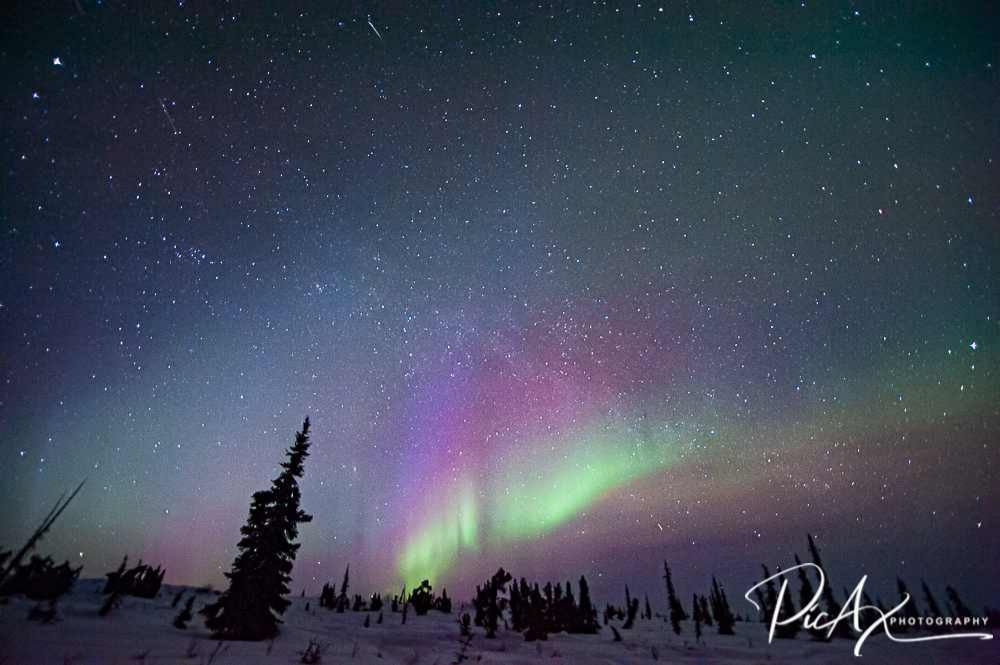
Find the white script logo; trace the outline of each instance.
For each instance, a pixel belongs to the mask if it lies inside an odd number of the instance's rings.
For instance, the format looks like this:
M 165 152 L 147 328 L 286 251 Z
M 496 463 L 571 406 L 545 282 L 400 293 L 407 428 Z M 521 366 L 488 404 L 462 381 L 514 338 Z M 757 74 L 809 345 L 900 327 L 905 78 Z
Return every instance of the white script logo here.
M 745 597 L 759 612 L 762 608 L 749 595 L 770 582 L 781 579 L 770 621 L 769 634 L 769 643 L 773 641 L 776 628 L 798 622 L 807 630 L 827 631 L 827 638 L 832 636 L 840 622 L 853 617 L 852 627 L 859 635 L 854 648 L 854 656 L 860 656 L 862 644 L 872 633 L 881 628 L 889 639 L 895 642 L 919 642 L 963 638 L 994 639 L 991 633 L 954 633 L 907 638 L 895 637 L 890 630 L 890 619 L 904 608 L 910 599 L 909 593 L 905 595 L 899 604 L 886 611 L 874 606 L 862 604 L 862 596 L 867 575 L 862 576 L 859 582 L 847 599 L 836 617 L 830 619 L 827 612 L 817 612 L 826 584 L 826 578 L 821 566 L 807 562 L 779 572 L 759 582 L 746 592 Z M 819 578 L 819 584 L 810 600 L 797 612 L 779 620 L 788 590 L 788 574 L 803 568 L 814 568 Z M 878 615 L 867 627 L 862 627 L 861 612 L 868 612 L 867 616 Z M 985 617 L 979 620 L 985 625 L 989 618 Z

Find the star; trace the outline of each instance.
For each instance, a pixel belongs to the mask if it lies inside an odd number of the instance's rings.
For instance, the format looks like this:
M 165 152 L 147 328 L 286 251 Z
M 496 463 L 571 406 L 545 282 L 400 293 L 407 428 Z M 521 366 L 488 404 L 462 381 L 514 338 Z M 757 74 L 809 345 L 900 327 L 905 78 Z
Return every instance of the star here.
M 53 60 L 53 66 L 63 66 L 63 64 L 60 57 L 55 57 Z
M 978 345 L 976 341 L 972 341 L 969 345 L 970 349 L 974 351 L 978 349 Z

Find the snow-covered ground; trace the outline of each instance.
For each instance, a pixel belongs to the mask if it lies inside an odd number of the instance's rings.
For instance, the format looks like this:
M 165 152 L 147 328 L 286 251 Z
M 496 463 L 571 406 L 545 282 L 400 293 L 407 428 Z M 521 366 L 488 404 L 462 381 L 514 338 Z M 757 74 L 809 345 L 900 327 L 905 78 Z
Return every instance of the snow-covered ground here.
M 457 662 L 463 650 L 456 614 L 446 615 L 434 612 L 421 618 L 410 612 L 406 625 L 401 625 L 401 615 L 385 611 L 383 625 L 375 625 L 376 613 L 371 614 L 371 627 L 363 628 L 365 613 L 338 614 L 318 607 L 317 598 L 294 598 L 280 636 L 272 642 L 214 642 L 196 615 L 186 631 L 170 625 L 180 609 L 169 605 L 179 587 L 165 586 L 156 600 L 127 597 L 107 618 L 97 616 L 104 597 L 98 593 L 103 580 L 83 580 L 60 602 L 58 622 L 46 626 L 26 619 L 33 602 L 18 597 L 0 607 L 0 665 L 49 664 L 216 663 L 222 665 L 297 663 L 312 639 L 325 647 L 321 663 L 397 663 L 439 665 Z M 815 642 L 804 637 L 767 644 L 765 627 L 758 623 L 736 623 L 736 636 L 721 637 L 708 627 L 701 644 L 694 644 L 693 627 L 689 621 L 678 638 L 662 620 L 638 621 L 635 629 L 622 632 L 623 642 L 615 642 L 608 627 L 595 636 L 556 634 L 544 642 L 526 643 L 521 634 L 501 630 L 497 639 L 487 640 L 478 627 L 464 651 L 465 662 L 516 664 L 559 662 L 577 665 L 635 663 L 860 663 L 1000 663 L 1000 641 L 962 640 L 897 645 L 878 635 L 865 642 L 861 661 L 852 657 L 853 641 Z M 194 603 L 196 611 L 213 596 L 205 593 Z

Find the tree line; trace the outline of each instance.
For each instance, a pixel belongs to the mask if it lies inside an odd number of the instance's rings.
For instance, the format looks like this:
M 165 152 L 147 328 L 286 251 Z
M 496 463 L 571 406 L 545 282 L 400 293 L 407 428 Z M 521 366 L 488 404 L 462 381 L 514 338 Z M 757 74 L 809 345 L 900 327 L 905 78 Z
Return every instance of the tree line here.
M 248 515 L 224 591 L 198 611 L 215 639 L 266 640 L 278 635 L 282 616 L 288 608 L 292 567 L 298 550 L 298 526 L 313 519 L 300 508 L 301 493 L 298 485 L 310 447 L 310 419 L 306 418 L 269 488 L 253 494 Z M 483 629 L 486 638 L 495 638 L 500 627 L 522 634 L 526 641 L 545 640 L 552 633 L 597 634 L 602 628 L 585 576 L 580 577 L 575 587 L 570 581 L 529 582 L 501 568 L 475 590 L 471 610 L 457 619 L 462 636 L 469 637 L 473 626 Z M 63 494 L 19 551 L 0 550 L 0 596 L 19 594 L 46 603 L 33 607 L 30 618 L 50 622 L 56 617 L 56 601 L 73 587 L 82 567 L 73 568 L 68 561 L 57 566 L 51 558 L 34 555 L 24 560 L 83 487 L 82 482 L 68 498 Z M 319 596 L 319 607 L 332 611 L 378 613 L 376 623 L 382 624 L 385 604 L 406 623 L 411 608 L 416 617 L 432 611 L 452 613 L 453 604 L 445 589 L 437 596 L 428 580 L 385 601 L 380 594 L 350 596 L 350 566 L 346 568 L 340 587 L 326 582 Z M 734 635 L 736 622 L 750 619 L 733 613 L 724 586 L 713 576 L 707 594 L 692 593 L 689 613 L 675 590 L 671 568 L 664 562 L 665 614 L 655 614 L 679 636 L 690 620 L 696 641 L 701 639 L 703 630 L 712 627 L 721 635 Z M 124 596 L 157 597 L 166 571 L 141 562 L 129 568 L 127 555 L 117 570 L 108 573 L 103 592 L 106 598 L 98 614 L 108 616 Z M 654 612 L 647 593 L 643 603 L 625 586 L 624 606 L 605 603 L 602 626 L 609 627 L 617 641 L 640 620 L 654 620 Z M 928 616 L 943 616 L 943 607 L 953 616 L 972 616 L 954 587 L 946 587 L 946 605 L 940 604 L 926 582 L 920 581 Z M 769 621 L 777 604 L 778 592 L 773 580 L 755 590 L 760 621 Z M 816 587 L 807 569 L 797 569 L 799 605 L 810 603 Z M 823 610 L 833 618 L 842 608 L 828 579 L 822 591 Z M 195 595 L 191 595 L 172 624 L 182 630 L 193 618 Z M 851 626 L 841 621 L 832 636 L 814 629 L 807 631 L 812 638 L 851 637 Z M 801 631 L 796 624 L 776 628 L 775 638 L 792 639 Z M 806 534 L 811 561 L 823 569 L 822 559 L 812 535 Z M 904 606 L 904 618 L 922 616 L 913 598 Z M 864 593 L 863 604 L 886 611 L 881 598 L 871 599 Z M 897 591 L 901 600 L 911 596 L 905 582 L 897 577 Z M 784 616 L 795 612 L 794 599 L 785 598 L 782 607 Z M 185 592 L 177 592 L 171 606 L 178 606 Z M 762 565 L 764 579 L 772 576 L 768 566 Z M 372 625 L 368 614 L 363 625 Z M 893 630 L 909 630 L 903 624 Z M 795 553 L 796 566 L 802 562 Z

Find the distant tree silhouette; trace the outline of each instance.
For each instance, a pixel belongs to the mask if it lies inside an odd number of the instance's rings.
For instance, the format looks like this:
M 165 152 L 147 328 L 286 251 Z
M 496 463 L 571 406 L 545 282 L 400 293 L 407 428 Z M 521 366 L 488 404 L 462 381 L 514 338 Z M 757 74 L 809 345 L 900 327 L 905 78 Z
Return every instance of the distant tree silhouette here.
M 195 600 L 195 596 L 191 595 L 186 602 L 180 613 L 174 618 L 173 625 L 175 628 L 183 630 L 187 628 L 187 623 L 193 618 L 192 613 L 193 604 Z
M 527 585 L 526 581 L 522 576 L 520 583 L 513 581 L 510 586 L 509 597 L 509 605 L 511 612 L 511 624 L 512 630 L 519 632 L 524 630 L 526 621 L 525 611 L 527 599 L 525 593 L 522 597 L 521 588 L 527 589 Z
M 703 594 L 700 598 L 700 607 L 702 616 L 702 620 L 706 627 L 713 625 L 713 618 L 709 606 L 708 600 Z
M 447 614 L 452 612 L 452 600 L 448 597 L 446 589 L 442 589 L 442 594 L 434 602 L 434 609 Z
M 589 586 L 584 576 L 580 576 L 579 587 L 580 598 L 577 613 L 577 618 L 575 624 L 570 632 L 585 634 L 594 634 L 598 632 L 600 628 L 597 621 L 596 610 L 593 606 L 590 595 Z
M 228 573 L 229 586 L 216 601 L 200 611 L 206 618 L 206 625 L 217 639 L 263 640 L 273 637 L 278 633 L 279 618 L 291 603 L 284 596 L 289 593 L 290 574 L 299 545 L 294 542 L 298 534 L 298 525 L 311 521 L 312 517 L 300 509 L 300 491 L 297 479 L 302 477 L 304 470 L 303 464 L 309 449 L 309 421 L 307 417 L 293 444 L 286 452 L 287 460 L 281 464 L 282 470 L 269 489 L 256 492 L 253 497 L 247 522 L 240 530 L 243 536 L 238 545 L 240 551 Z
M 645 594 L 645 609 L 644 607 L 645 613 L 645 619 L 650 620 L 653 618 L 653 615 L 648 596 L 648 594 Z
M 320 594 L 319 603 L 320 606 L 328 609 L 335 609 L 337 596 L 334 588 L 327 583 L 324 583 Z
M 346 567 L 336 605 L 336 609 L 338 613 L 343 613 L 347 609 L 348 603 L 348 599 L 347 592 L 349 588 L 349 563 Z
M 767 580 L 765 598 L 767 604 L 765 613 L 769 617 L 773 617 L 776 611 L 784 608 L 777 608 L 777 592 L 774 580 Z M 797 622 L 787 624 L 780 624 L 775 627 L 774 637 L 780 639 L 793 639 L 799 631 L 799 626 Z M 788 614 L 794 614 L 795 610 L 791 600 L 786 595 L 785 602 L 789 608 Z M 762 563 L 765 579 L 771 577 L 768 567 Z M 779 621 L 784 613 L 786 612 L 779 612 Z
M 972 616 L 972 612 L 964 603 L 959 596 L 956 590 L 951 586 L 946 586 L 946 594 L 949 600 L 950 614 L 957 617 L 968 617 Z
M 702 634 L 703 613 L 700 607 L 699 600 L 697 594 L 693 594 L 692 606 L 694 608 L 692 613 L 694 621 L 695 641 L 697 643 L 701 642 Z
M 83 567 L 72 568 L 67 561 L 57 566 L 52 558 L 33 555 L 26 564 L 16 563 L 0 589 L 0 595 L 22 594 L 32 600 L 56 601 L 73 587 Z
M 376 593 L 371 596 L 369 603 L 369 611 L 376 612 L 381 611 L 383 607 L 383 601 L 381 595 L 378 593 Z
M 57 501 L 22 547 L 16 554 L 6 553 L 0 560 L 0 594 L 20 592 L 6 592 L 8 576 L 18 571 L 22 560 L 37 544 L 51 528 L 82 488 L 86 480 L 83 480 L 67 498 L 65 494 L 61 495 Z
M 535 584 L 528 597 L 527 627 L 524 634 L 525 641 L 547 640 L 546 602 L 541 593 L 537 584 Z
M 909 592 L 907 586 L 903 580 L 897 576 L 897 589 L 901 603 L 905 601 L 901 614 L 902 617 L 908 619 L 917 619 L 920 615 L 915 599 Z M 908 632 L 907 622 L 899 622 L 893 628 L 899 632 Z
M 825 609 L 829 617 L 834 617 L 839 616 L 842 608 L 835 598 L 832 589 L 832 582 L 829 573 L 823 564 L 819 551 L 811 534 L 807 534 L 808 545 L 813 563 L 823 570 L 826 580 L 826 584 L 823 589 L 822 595 L 825 605 Z M 838 637 L 851 638 L 852 636 L 850 622 L 842 621 L 835 626 L 834 635 Z
M 434 604 L 434 598 L 429 580 L 423 580 L 420 585 L 412 593 L 409 600 L 417 616 L 422 616 L 427 614 Z
M 938 604 L 936 599 L 925 581 L 922 578 L 921 582 L 925 600 L 928 607 L 928 616 L 936 617 L 943 616 L 943 614 Z
M 485 628 L 487 638 L 495 638 L 501 616 L 501 612 L 498 597 L 505 590 L 506 584 L 512 580 L 512 576 L 501 567 L 481 588 L 477 586 L 477 592 L 474 604 L 476 615 L 476 624 Z
M 735 621 L 733 616 L 726 596 L 723 590 L 713 575 L 712 582 L 712 588 L 710 594 L 710 602 L 715 620 L 720 635 L 730 635 L 734 634 L 733 628 Z
M 463 613 L 460 620 L 458 622 L 460 626 L 460 633 L 462 637 L 471 637 L 471 630 L 470 626 L 471 622 L 471 616 L 467 613 Z
M 680 622 L 686 620 L 688 617 L 676 595 L 672 580 L 671 572 L 666 561 L 664 561 L 664 577 L 666 584 L 671 625 L 675 633 L 679 635 L 681 631 Z
M 800 605 L 804 607 L 811 603 L 815 590 L 805 568 L 801 566 L 802 562 L 796 553 L 794 557 L 796 565 L 798 566 L 797 573 L 800 585 L 799 588 L 799 595 Z M 814 640 L 825 641 L 829 641 L 827 631 L 812 627 L 806 630 Z
M 143 563 L 141 558 L 135 567 L 127 569 L 128 556 L 125 556 L 119 568 L 115 571 L 106 574 L 107 580 L 103 590 L 104 594 L 130 595 L 145 598 L 155 598 L 159 591 L 166 571 L 159 566 L 155 568 Z
M 631 598 L 628 587 L 626 584 L 626 608 L 627 616 L 626 621 L 622 626 L 623 629 L 632 629 L 639 609 L 639 602 L 638 598 Z

